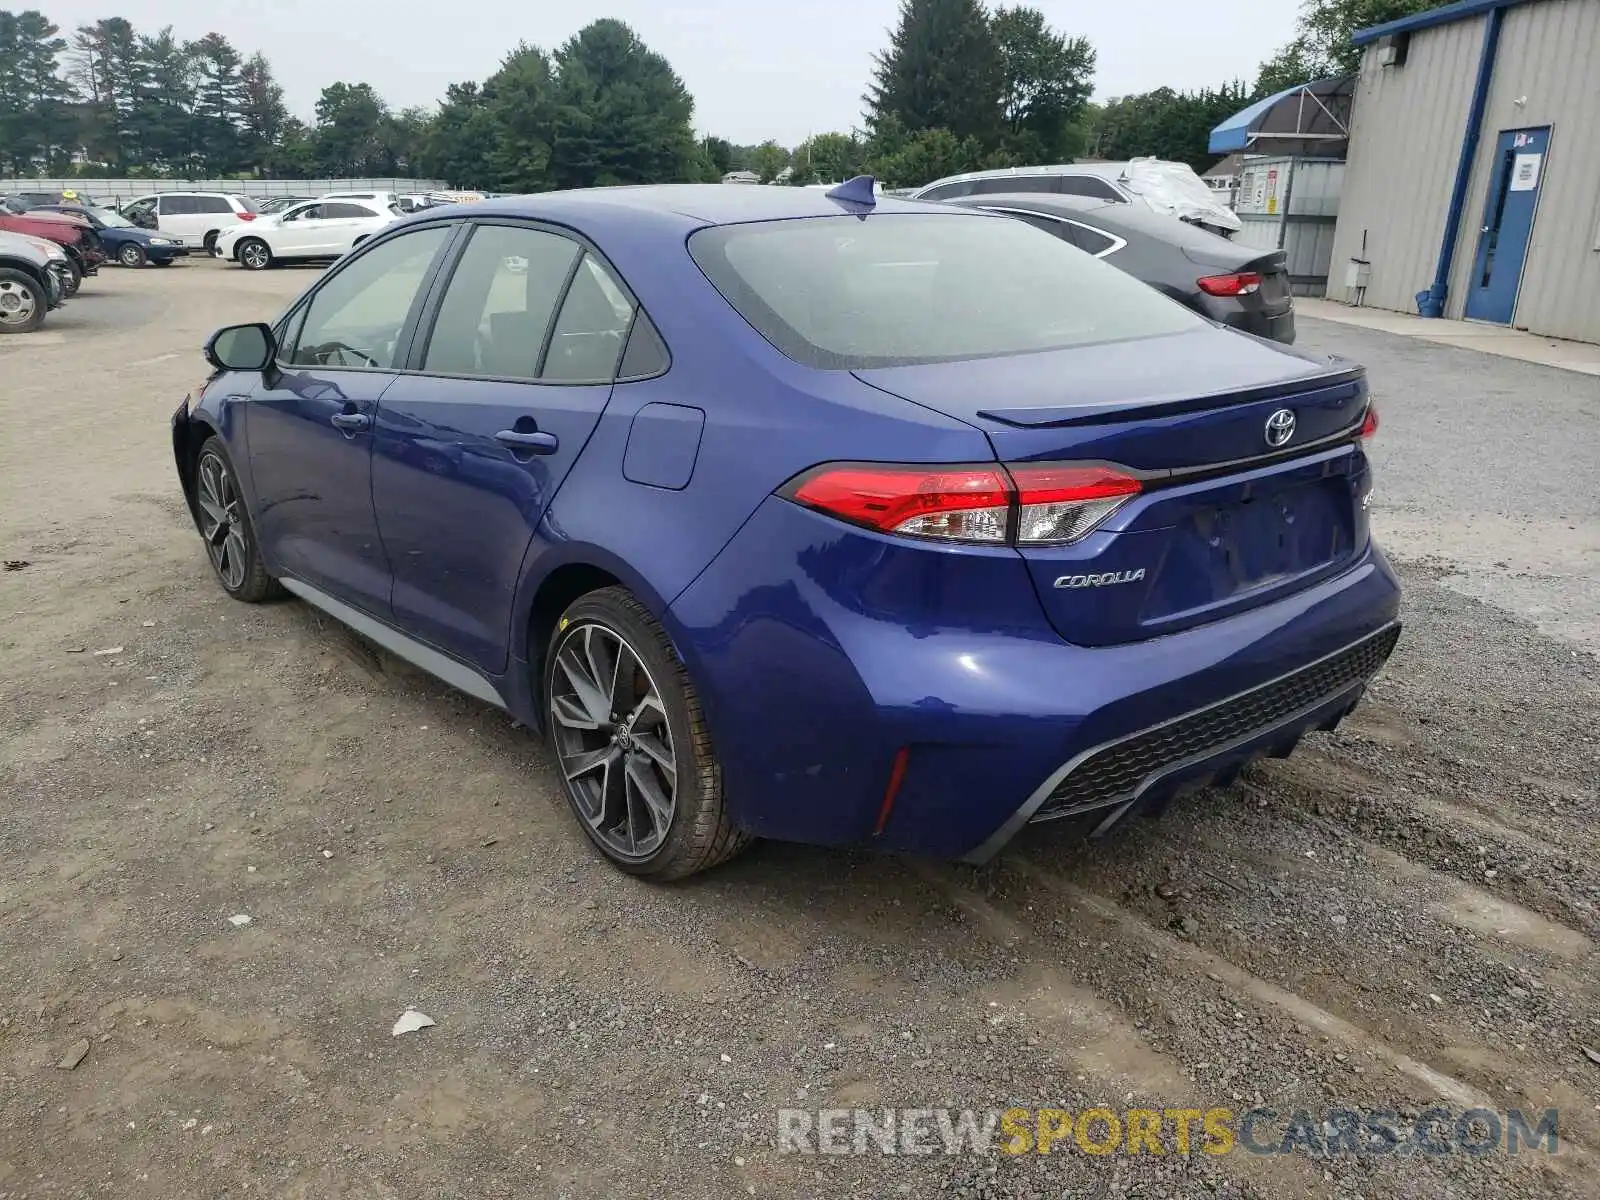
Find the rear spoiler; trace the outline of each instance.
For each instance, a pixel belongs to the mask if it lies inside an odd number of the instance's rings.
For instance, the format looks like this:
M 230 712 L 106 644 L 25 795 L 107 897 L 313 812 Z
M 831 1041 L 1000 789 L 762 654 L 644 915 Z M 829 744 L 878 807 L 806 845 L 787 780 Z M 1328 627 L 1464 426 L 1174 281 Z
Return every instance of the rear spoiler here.
M 1018 428 L 1061 428 L 1110 422 L 1152 419 L 1206 409 L 1228 407 L 1273 398 L 1305 404 L 1348 399 L 1351 394 L 1366 391 L 1366 372 L 1364 367 L 1339 360 L 1339 367 L 1328 372 L 1287 383 L 1281 382 L 1234 391 L 1187 396 L 1176 396 L 1132 409 L 1115 402 L 1089 407 L 1077 406 L 1057 408 L 991 409 L 980 410 L 979 416 Z

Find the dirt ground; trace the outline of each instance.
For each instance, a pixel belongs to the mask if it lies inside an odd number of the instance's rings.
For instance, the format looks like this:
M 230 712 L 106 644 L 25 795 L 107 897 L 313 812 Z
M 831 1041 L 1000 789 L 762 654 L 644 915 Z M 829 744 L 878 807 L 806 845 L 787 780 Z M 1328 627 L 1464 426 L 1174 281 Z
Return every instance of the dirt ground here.
M 1369 359 L 1384 408 L 1377 524 L 1393 532 L 1408 589 L 1402 644 L 1361 711 L 1338 733 L 1094 846 L 1048 828 L 1026 837 L 987 870 L 770 844 L 688 885 L 654 888 L 601 865 L 564 809 L 540 744 L 505 718 L 357 641 L 301 603 L 238 606 L 213 581 L 173 479 L 166 419 L 204 372 L 197 348 L 219 323 L 273 317 L 315 274 L 301 268 L 257 275 L 201 261 L 162 271 L 106 271 L 36 336 L 0 339 L 0 558 L 28 563 L 0 580 L 0 1197 L 858 1197 L 1435 1198 L 1600 1197 L 1600 668 L 1594 603 L 1600 382 L 1305 321 L 1302 341 Z M 1066 1142 L 1049 1155 L 809 1155 L 778 1152 L 779 1108 L 1249 1108 L 1559 1110 L 1559 1154 L 1091 1155 Z M 1456 493 L 1516 467 L 1480 454 L 1488 443 L 1533 462 L 1588 462 L 1552 514 L 1549 493 L 1485 498 L 1480 523 Z M 389 1030 L 409 1005 L 438 1024 L 398 1038 Z M 1498 414 L 1514 402 L 1522 415 L 1512 436 Z

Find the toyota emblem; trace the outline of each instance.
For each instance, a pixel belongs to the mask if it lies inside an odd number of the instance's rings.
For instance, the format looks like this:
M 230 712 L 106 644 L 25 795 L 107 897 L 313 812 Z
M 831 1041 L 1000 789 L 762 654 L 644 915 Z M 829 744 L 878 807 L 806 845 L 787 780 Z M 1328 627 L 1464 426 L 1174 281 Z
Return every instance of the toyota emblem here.
M 1284 408 L 1276 411 L 1267 419 L 1264 432 L 1267 445 L 1272 448 L 1278 448 L 1287 444 L 1292 438 L 1296 428 L 1297 420 L 1295 413 L 1291 409 Z

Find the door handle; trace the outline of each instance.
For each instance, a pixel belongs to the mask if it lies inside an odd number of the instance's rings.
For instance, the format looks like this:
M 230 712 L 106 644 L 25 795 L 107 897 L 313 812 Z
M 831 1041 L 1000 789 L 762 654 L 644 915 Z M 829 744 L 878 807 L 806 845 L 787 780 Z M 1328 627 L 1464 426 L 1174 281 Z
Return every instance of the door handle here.
M 552 454 L 560 447 L 558 439 L 555 434 L 534 430 L 524 431 L 512 429 L 506 429 L 495 434 L 495 440 L 517 453 L 528 454 Z
M 331 423 L 336 427 L 348 433 L 358 432 L 370 428 L 372 422 L 369 415 L 362 413 L 339 412 L 330 417 Z

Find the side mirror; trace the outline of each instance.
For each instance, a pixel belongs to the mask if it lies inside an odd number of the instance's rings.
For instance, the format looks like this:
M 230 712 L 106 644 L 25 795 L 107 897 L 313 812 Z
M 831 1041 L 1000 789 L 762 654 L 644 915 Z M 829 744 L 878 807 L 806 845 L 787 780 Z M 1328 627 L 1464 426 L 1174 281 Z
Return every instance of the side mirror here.
M 220 371 L 263 371 L 273 362 L 276 348 L 272 332 L 263 322 L 225 327 L 214 334 L 204 347 L 204 353 L 209 363 Z

